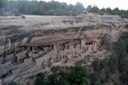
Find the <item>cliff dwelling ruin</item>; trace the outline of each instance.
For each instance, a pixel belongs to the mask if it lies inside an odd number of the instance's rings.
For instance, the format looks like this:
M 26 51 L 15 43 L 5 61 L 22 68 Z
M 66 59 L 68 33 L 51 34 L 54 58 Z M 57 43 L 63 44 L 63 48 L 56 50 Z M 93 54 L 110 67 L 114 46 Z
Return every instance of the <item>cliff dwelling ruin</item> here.
M 50 67 L 56 66 L 67 67 L 72 66 L 79 62 L 84 66 L 89 66 L 93 60 L 97 58 L 101 59 L 104 58 L 103 55 L 107 54 L 106 49 L 103 48 L 101 44 L 102 44 L 102 40 L 104 35 L 109 35 L 111 41 L 114 42 L 122 31 L 127 31 L 128 25 L 128 24 L 127 20 L 123 19 L 118 16 L 112 15 L 102 15 L 86 14 L 82 14 L 84 15 L 74 16 L 28 16 L 27 14 L 25 19 L 21 19 L 20 17 L 11 18 L 13 17 L 0 17 L 0 25 L 1 25 L 0 29 L 1 35 L 0 40 L 1 38 L 0 45 L 0 78 L 4 81 L 2 82 L 7 83 L 12 80 L 17 81 L 24 77 L 27 77 L 38 73 L 44 71 L 50 71 Z

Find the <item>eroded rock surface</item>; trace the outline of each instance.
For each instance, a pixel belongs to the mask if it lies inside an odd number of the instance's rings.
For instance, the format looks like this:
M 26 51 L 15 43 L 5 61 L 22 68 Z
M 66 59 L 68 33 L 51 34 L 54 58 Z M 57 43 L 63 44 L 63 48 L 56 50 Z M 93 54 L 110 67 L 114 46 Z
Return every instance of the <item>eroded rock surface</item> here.
M 71 16 L 29 16 L 27 15 L 25 19 L 23 19 L 19 17 L 0 17 L 0 50 L 0 70 L 0 77 L 6 85 L 7 84 L 13 80 L 17 82 L 22 78 L 25 78 L 29 76 L 34 75 L 40 72 L 45 71 L 50 71 L 51 66 L 56 66 L 67 67 L 75 65 L 76 63 L 80 63 L 85 66 L 86 66 L 90 65 L 93 60 L 97 58 L 102 59 L 105 55 L 109 54 L 106 50 L 102 45 L 102 40 L 108 38 L 106 39 L 110 42 L 115 42 L 118 38 L 121 32 L 123 31 L 127 31 L 128 24 L 127 19 L 123 19 L 118 16 L 110 15 L 103 15 L 85 14 L 87 15 Z

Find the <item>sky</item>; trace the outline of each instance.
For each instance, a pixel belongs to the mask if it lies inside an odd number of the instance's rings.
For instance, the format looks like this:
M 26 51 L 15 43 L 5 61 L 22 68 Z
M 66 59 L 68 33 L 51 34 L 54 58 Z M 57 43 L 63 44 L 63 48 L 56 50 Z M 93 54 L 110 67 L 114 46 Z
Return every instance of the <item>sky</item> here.
M 91 6 L 96 5 L 100 8 L 104 8 L 111 7 L 109 8 L 113 9 L 117 7 L 120 9 L 123 9 L 128 10 L 128 0 L 55 0 L 53 1 L 66 2 L 67 4 L 71 4 L 69 3 L 74 4 L 77 2 L 81 2 L 86 8 L 88 5 L 93 5 Z M 45 1 L 52 1 L 50 0 L 42 0 Z

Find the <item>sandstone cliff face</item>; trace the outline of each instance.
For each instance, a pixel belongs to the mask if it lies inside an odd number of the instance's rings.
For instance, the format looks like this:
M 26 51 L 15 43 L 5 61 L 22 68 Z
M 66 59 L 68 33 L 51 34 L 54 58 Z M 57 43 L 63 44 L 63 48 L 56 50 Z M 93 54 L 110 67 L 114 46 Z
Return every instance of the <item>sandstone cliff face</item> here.
M 0 36 L 1 41 L 1 43 L 0 41 L 2 47 L 0 48 L 3 50 L 2 48 L 4 48 L 3 46 L 7 44 L 9 45 L 11 41 L 11 44 L 14 44 L 14 43 L 18 44 L 22 43 L 21 41 L 25 38 L 29 38 L 33 36 L 34 35 L 44 35 L 48 33 L 55 33 L 53 32 L 61 30 L 65 31 L 67 30 L 74 31 L 78 31 L 82 26 L 82 30 L 93 29 L 98 29 L 102 28 L 111 29 L 119 29 L 123 21 L 125 22 L 128 20 L 122 20 L 119 16 L 109 15 L 103 15 L 85 14 L 86 15 L 82 14 L 84 15 L 74 16 L 32 16 L 28 15 L 24 16 L 27 18 L 23 19 L 20 17 L 9 16 L 7 17 L 0 17 L 0 26 L 1 34 L 0 32 L 1 38 Z M 46 33 L 46 30 L 50 30 L 48 31 Z M 13 48 L 14 45 L 12 45 Z M 70 30 L 71 28 L 72 30 Z M 45 29 L 45 33 L 44 31 Z M 8 47 L 7 45 L 6 47 Z M 77 29 L 74 29 L 75 28 Z M 27 43 L 27 40 L 26 41 Z
M 53 66 L 69 67 L 72 66 L 77 63 L 81 63 L 82 65 L 86 66 L 90 65 L 93 60 L 97 58 L 102 59 L 104 58 L 104 55 L 107 55 L 106 49 L 102 46 L 103 42 L 107 42 L 107 41 L 111 42 L 111 43 L 116 41 L 122 31 L 127 31 L 127 24 L 128 22 L 126 20 L 122 19 L 118 16 L 110 15 L 101 15 L 85 14 L 87 15 L 73 16 L 24 16 L 27 18 L 23 19 L 19 17 L 0 17 L 0 31 L 0 40 L 1 38 L 0 45 L 0 69 L 2 69 L 4 65 L 7 69 L 0 70 L 0 78 L 2 78 L 5 83 L 9 82 L 12 80 L 18 81 L 21 78 L 25 78 L 29 76 L 33 75 L 42 71 L 50 71 L 50 68 Z

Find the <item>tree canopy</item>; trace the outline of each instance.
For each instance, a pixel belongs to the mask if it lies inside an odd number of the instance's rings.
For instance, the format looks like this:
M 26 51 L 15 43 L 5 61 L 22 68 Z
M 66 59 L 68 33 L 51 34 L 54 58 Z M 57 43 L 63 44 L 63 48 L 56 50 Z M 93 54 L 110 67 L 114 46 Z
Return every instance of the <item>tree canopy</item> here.
M 120 9 L 116 7 L 115 9 L 112 9 L 108 7 L 109 8 L 105 8 L 99 9 L 97 6 L 93 5 L 95 6 L 90 5 L 87 7 L 87 11 L 89 12 L 101 14 L 115 15 L 119 15 L 123 18 L 128 18 L 128 10 L 120 10 Z
M 83 12 L 84 8 L 85 9 L 82 3 L 78 2 L 74 5 L 70 4 L 68 5 L 67 3 L 55 1 L 54 0 L 47 2 L 43 1 L 31 0 L 0 0 L 0 8 L 5 11 L 5 15 L 15 14 L 15 11 L 17 15 L 17 13 L 26 14 L 41 15 L 75 15 L 80 13 Z
M 120 10 L 117 8 L 113 9 L 113 10 L 110 8 L 105 8 L 99 9 L 97 6 L 93 5 L 95 6 L 90 5 L 86 8 L 84 8 L 84 5 L 82 3 L 78 2 L 74 5 L 72 4 L 68 4 L 64 2 L 60 2 L 52 0 L 48 2 L 44 1 L 32 0 L 0 0 L 0 15 L 18 15 L 22 14 L 39 15 L 77 15 L 85 11 L 94 13 L 103 14 L 119 15 L 123 18 L 128 18 L 128 10 Z
M 68 71 L 61 71 L 63 70 L 59 71 L 57 71 L 59 70 L 55 68 L 52 74 L 50 75 L 46 78 L 45 79 L 44 73 L 41 73 L 37 74 L 37 78 L 35 84 L 36 85 L 89 85 L 89 82 L 87 72 L 84 68 L 78 65 L 74 67 Z

